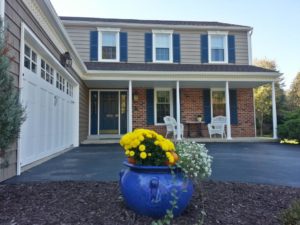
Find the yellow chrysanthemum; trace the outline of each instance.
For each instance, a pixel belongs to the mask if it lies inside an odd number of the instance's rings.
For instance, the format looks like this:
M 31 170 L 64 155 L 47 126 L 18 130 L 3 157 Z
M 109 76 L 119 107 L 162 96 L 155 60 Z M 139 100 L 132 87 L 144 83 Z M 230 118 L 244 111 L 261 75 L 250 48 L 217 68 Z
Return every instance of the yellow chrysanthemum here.
M 157 139 L 154 143 L 155 145 L 159 145 L 160 143 Z
M 141 135 L 139 135 L 138 138 L 140 141 L 144 141 L 144 137 Z
M 149 158 L 152 154 L 150 153 L 148 153 Z
M 125 153 L 126 156 L 129 156 L 130 155 L 130 151 L 128 150 L 126 150 Z
M 140 154 L 140 158 L 143 159 L 147 158 L 147 154 L 145 152 L 141 152 Z
M 132 158 L 135 154 L 135 152 L 134 151 L 130 151 L 129 154 Z
M 174 163 L 174 161 L 175 161 L 173 156 L 171 154 L 168 158 L 168 159 L 170 163 Z
M 167 142 L 163 142 L 161 143 L 161 147 L 164 151 L 168 151 L 169 150 L 169 146 Z
M 145 145 L 140 145 L 139 148 L 140 151 L 145 151 L 146 148 Z
M 133 148 L 135 148 L 140 145 L 140 141 L 137 139 L 133 140 L 133 142 L 131 144 Z
M 171 153 L 169 152 L 167 152 L 165 153 L 167 158 L 169 158 L 171 155 Z

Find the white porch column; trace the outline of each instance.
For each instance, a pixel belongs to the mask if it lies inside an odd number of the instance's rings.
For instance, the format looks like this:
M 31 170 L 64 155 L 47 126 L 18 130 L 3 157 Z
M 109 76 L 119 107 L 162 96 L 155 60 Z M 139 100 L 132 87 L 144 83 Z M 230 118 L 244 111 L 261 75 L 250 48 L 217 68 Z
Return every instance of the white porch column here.
M 232 139 L 231 134 L 231 127 L 230 110 L 229 89 L 229 83 L 230 82 L 226 81 L 226 88 L 225 92 L 226 100 L 226 121 L 227 135 L 227 139 Z
M 129 80 L 128 93 L 128 110 L 129 108 L 128 115 L 128 132 L 132 132 L 132 126 L 133 128 L 132 123 L 132 82 L 133 81 Z
M 180 90 L 179 81 L 176 81 L 176 111 L 177 119 L 176 117 L 177 123 L 177 140 L 181 140 L 181 129 L 180 112 Z
M 275 83 L 273 80 L 272 85 L 272 110 L 273 126 L 273 138 L 276 139 L 278 138 L 277 133 L 277 119 L 276 102 L 276 98 L 275 87 Z

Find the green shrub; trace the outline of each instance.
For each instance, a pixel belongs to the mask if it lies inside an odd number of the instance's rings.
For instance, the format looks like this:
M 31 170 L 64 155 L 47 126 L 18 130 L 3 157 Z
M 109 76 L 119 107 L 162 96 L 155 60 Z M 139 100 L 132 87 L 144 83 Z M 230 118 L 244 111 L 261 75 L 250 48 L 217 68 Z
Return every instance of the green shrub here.
M 279 134 L 280 138 L 285 139 L 283 138 L 289 139 L 293 139 L 300 140 L 300 119 L 294 119 L 290 120 L 283 123 L 285 124 L 279 125 Z
M 283 225 L 300 225 L 300 201 L 297 201 L 293 203 L 290 208 L 284 211 L 281 218 Z
M 283 139 L 294 139 L 300 141 L 300 111 L 299 109 L 291 112 L 286 112 L 286 113 L 283 120 L 283 124 L 279 125 L 278 128 L 278 133 L 280 138 Z

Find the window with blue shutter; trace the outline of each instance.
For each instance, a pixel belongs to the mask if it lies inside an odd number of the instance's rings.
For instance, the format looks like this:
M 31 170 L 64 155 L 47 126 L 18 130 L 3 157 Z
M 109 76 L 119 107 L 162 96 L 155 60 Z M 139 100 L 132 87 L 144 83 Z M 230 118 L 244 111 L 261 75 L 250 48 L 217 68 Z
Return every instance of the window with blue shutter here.
M 125 32 L 120 32 L 120 61 L 123 62 L 127 62 L 128 60 L 128 42 L 127 33 Z
M 150 62 L 154 61 L 152 59 L 152 33 L 145 33 L 145 62 Z
M 98 31 L 90 31 L 90 61 L 98 61 Z
M 206 124 L 210 123 L 211 121 L 211 102 L 210 93 L 210 89 L 204 89 L 203 92 L 203 101 L 204 111 L 203 109 L 204 113 L 204 120 Z
M 147 89 L 146 92 L 146 105 L 147 113 L 146 111 L 147 117 L 147 125 L 153 125 L 154 123 L 154 90 L 152 89 Z
M 201 63 L 208 63 L 208 36 L 207 34 L 203 35 L 205 34 L 201 35 Z
M 238 123 L 238 114 L 237 97 L 237 90 L 230 89 L 229 91 L 229 95 L 230 99 L 229 98 L 230 104 L 230 116 L 231 124 L 237 125 Z
M 173 34 L 173 62 L 176 63 L 180 63 L 180 34 Z
M 234 35 L 228 35 L 228 62 L 231 63 L 235 63 L 235 37 Z

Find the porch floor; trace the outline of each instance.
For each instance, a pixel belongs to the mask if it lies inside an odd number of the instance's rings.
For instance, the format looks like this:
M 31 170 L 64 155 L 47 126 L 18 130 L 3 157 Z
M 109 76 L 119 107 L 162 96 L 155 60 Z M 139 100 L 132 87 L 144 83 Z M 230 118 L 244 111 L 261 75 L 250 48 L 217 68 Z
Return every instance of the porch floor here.
M 185 138 L 182 140 L 188 140 L 197 142 L 202 143 L 219 143 L 238 142 L 277 142 L 280 140 L 267 137 L 236 137 L 229 140 L 225 138 L 224 139 L 220 138 Z M 120 137 L 100 137 L 96 138 L 94 135 L 91 139 L 90 137 L 87 139 L 80 143 L 84 145 L 103 144 L 114 144 L 119 143 L 120 139 Z

